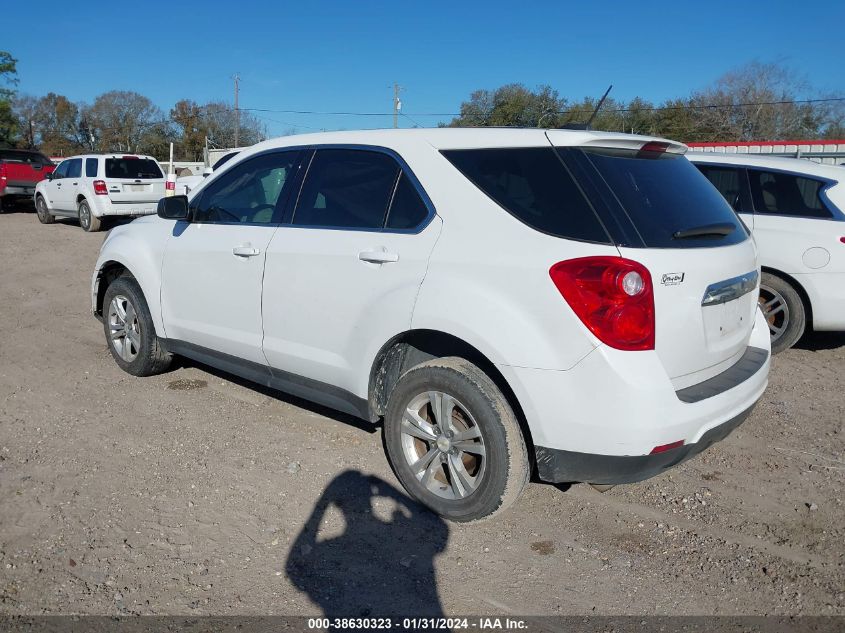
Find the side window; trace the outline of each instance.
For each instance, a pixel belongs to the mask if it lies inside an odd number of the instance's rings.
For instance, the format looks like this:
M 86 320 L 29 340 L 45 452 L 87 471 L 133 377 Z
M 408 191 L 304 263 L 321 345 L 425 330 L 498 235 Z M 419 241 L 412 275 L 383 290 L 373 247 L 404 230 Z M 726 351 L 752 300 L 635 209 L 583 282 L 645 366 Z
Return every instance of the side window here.
M 400 167 L 393 158 L 384 153 L 364 150 L 323 149 L 316 152 L 309 168 L 293 218 L 293 225 L 342 228 L 382 228 Z
M 696 166 L 715 187 L 736 212 L 753 212 L 746 199 L 747 195 L 743 186 L 744 170 L 736 168 L 698 164 Z
M 98 174 L 98 158 L 87 158 L 85 162 L 85 177 L 91 177 L 96 178 Z
M 65 160 L 60 163 L 53 173 L 53 179 L 59 179 L 67 177 L 67 172 L 69 165 L 71 161 Z
M 299 156 L 299 151 L 286 151 L 269 153 L 249 159 L 231 169 L 206 187 L 194 211 L 194 221 L 214 223 L 247 223 L 268 224 L 276 222 L 288 195 Z
M 81 176 L 82 168 L 82 158 L 77 158 L 67 161 L 69 162 L 67 176 L 69 178 L 77 178 Z
M 750 185 L 756 213 L 765 214 L 773 214 L 825 218 L 833 217 L 825 205 L 820 194 L 825 185 L 825 182 L 792 174 L 757 170 L 749 170 Z
M 386 225 L 387 229 L 410 229 L 418 226 L 428 216 L 428 209 L 408 176 L 403 172 L 400 176 L 389 211 Z

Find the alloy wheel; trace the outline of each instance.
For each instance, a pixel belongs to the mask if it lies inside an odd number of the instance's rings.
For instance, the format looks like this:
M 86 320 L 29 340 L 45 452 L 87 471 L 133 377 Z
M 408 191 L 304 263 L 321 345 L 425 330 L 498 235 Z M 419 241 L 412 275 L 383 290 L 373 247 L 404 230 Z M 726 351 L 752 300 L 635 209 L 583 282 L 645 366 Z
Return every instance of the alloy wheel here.
M 788 305 L 784 296 L 772 288 L 767 286 L 761 285 L 759 299 L 758 299 L 761 310 L 767 322 L 770 332 L 771 340 L 773 343 L 782 337 L 789 325 L 790 321 L 790 314 Z
M 111 343 L 120 358 L 129 363 L 137 357 L 140 350 L 141 342 L 140 326 L 136 310 L 127 297 L 117 294 L 110 303 L 108 314 L 108 323 Z
M 477 490 L 484 477 L 486 469 L 486 448 L 480 427 L 466 407 L 451 395 L 439 391 L 429 391 L 415 396 L 405 410 L 401 424 L 401 443 L 404 457 L 413 474 L 427 490 L 442 498 L 457 500 L 466 498 Z

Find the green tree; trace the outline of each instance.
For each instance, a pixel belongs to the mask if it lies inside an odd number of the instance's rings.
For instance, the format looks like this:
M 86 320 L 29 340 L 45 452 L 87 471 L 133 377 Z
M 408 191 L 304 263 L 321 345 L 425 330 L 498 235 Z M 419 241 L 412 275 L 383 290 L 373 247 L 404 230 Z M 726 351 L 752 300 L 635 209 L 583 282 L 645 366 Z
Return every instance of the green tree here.
M 560 98 L 557 91 L 548 86 L 540 86 L 535 92 L 520 84 L 508 84 L 493 91 L 485 90 L 477 90 L 472 93 L 469 100 L 461 104 L 460 114 L 448 124 L 452 127 L 500 126 L 535 127 L 556 127 L 561 120 L 560 112 L 566 108 L 566 101 Z
M 18 84 L 17 70 L 16 66 L 17 60 L 8 52 L 0 50 L 0 146 L 11 146 L 16 139 L 19 126 L 18 120 L 13 111 L 12 100 L 15 94 L 14 86 Z

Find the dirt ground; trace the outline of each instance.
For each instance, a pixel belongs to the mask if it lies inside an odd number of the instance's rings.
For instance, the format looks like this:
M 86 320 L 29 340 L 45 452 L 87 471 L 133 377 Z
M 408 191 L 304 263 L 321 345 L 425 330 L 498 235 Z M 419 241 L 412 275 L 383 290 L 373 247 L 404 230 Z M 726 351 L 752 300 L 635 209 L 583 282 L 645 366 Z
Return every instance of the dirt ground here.
M 161 377 L 138 379 L 121 372 L 109 355 L 101 326 L 89 313 L 89 278 L 104 234 L 86 234 L 71 220 L 42 227 L 32 212 L 0 216 L 0 614 L 321 614 L 354 616 L 390 612 L 401 614 L 790 614 L 845 615 L 845 458 L 843 372 L 845 368 L 845 335 L 812 336 L 774 360 L 770 386 L 750 419 L 721 444 L 663 476 L 601 494 L 584 484 L 565 489 L 532 482 L 519 502 L 498 520 L 466 525 L 447 524 L 414 505 L 401 492 L 383 454 L 381 432 L 345 416 L 184 363 Z

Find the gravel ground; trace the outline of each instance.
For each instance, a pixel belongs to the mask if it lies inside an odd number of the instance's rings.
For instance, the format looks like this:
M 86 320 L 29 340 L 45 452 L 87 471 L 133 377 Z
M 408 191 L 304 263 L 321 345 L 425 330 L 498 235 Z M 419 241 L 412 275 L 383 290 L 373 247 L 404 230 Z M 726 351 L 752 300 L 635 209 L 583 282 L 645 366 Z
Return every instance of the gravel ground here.
M 845 335 L 810 336 L 797 347 L 775 358 L 770 386 L 750 419 L 722 443 L 663 476 L 601 494 L 582 484 L 563 489 L 532 482 L 519 502 L 498 520 L 469 525 L 447 524 L 414 505 L 400 491 L 383 454 L 380 430 L 342 415 L 186 363 L 161 376 L 139 380 L 120 371 L 107 352 L 101 325 L 89 315 L 89 281 L 103 234 L 85 234 L 70 220 L 42 227 L 31 212 L 0 215 L 0 557 L 0 614 L 341 614 L 349 616 L 389 612 L 404 614 L 720 614 L 845 615 L 845 513 L 842 373 L 845 368 Z

